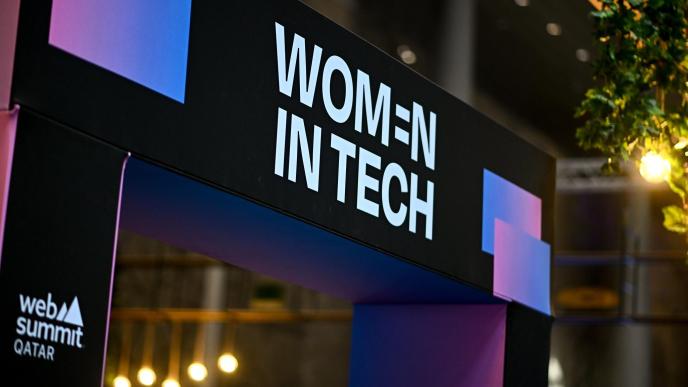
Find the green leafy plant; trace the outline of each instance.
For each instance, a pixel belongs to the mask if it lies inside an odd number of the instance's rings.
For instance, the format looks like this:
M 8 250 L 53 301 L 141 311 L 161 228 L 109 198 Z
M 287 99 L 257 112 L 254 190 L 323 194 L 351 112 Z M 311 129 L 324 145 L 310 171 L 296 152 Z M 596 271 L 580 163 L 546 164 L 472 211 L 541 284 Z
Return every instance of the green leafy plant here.
M 649 180 L 665 181 L 680 198 L 682 206 L 671 205 L 663 209 L 664 225 L 668 230 L 688 236 L 688 0 L 601 0 L 592 15 L 595 25 L 595 35 L 599 48 L 599 55 L 593 64 L 596 86 L 588 90 L 576 112 L 577 116 L 585 119 L 583 126 L 577 130 L 576 135 L 580 145 L 586 149 L 598 149 L 609 157 L 603 169 L 608 172 L 618 171 L 621 165 L 630 161 L 640 168 L 641 174 Z

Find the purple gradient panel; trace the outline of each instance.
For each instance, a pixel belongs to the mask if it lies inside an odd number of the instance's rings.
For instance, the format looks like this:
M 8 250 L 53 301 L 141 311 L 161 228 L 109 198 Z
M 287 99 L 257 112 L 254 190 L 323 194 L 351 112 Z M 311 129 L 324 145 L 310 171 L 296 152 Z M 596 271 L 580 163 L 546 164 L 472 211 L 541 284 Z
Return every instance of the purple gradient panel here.
M 182 103 L 185 98 L 186 75 L 191 7 L 191 0 L 53 0 L 49 39 L 50 44 L 87 61 L 111 71 Z
M 10 97 L 11 83 L 13 71 L 14 58 L 19 10 L 19 0 L 2 0 L 0 3 L 0 110 L 9 108 L 10 104 Z
M 503 379 L 507 305 L 355 305 L 352 337 L 350 387 L 378 387 L 383 386 L 406 387 L 503 387 Z
M 483 179 L 483 207 L 482 230 L 482 250 L 494 255 L 494 220 L 498 218 L 524 231 L 536 239 L 541 239 L 541 200 L 536 196 L 484 168 Z
M 7 201 L 9 196 L 11 169 L 12 165 L 14 145 L 16 134 L 16 127 L 19 109 L 18 107 L 11 111 L 0 111 L 0 264 L 1 264 L 4 235 L 4 229 L 6 218 Z
M 257 272 L 354 302 L 402 303 L 495 303 L 502 302 L 490 294 L 383 253 L 266 207 L 131 157 L 128 162 L 125 175 L 120 226 L 129 230 Z
M 551 313 L 550 306 L 550 246 L 546 243 L 539 240 L 505 222 L 497 219 L 494 224 L 495 234 L 493 288 L 495 293 L 509 298 L 549 315 Z

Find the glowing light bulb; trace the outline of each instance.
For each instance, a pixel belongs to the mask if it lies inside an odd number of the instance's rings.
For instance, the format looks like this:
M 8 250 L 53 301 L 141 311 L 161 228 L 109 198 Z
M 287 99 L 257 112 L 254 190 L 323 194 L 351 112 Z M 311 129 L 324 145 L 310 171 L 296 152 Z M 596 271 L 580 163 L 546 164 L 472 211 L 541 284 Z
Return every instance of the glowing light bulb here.
M 668 179 L 671 171 L 671 166 L 669 161 L 656 152 L 650 151 L 645 154 L 641 159 L 639 170 L 642 177 L 650 183 L 659 183 Z
M 162 387 L 180 387 L 180 383 L 176 380 L 172 378 L 168 378 L 162 382 Z
M 192 380 L 197 381 L 202 381 L 206 378 L 208 373 L 207 369 L 204 364 L 199 362 L 195 362 L 190 364 L 187 370 L 189 376 Z
M 153 369 L 149 367 L 145 366 L 138 371 L 137 375 L 137 379 L 139 383 L 146 386 L 150 386 L 154 384 L 156 379 L 156 375 Z
M 116 387 L 131 387 L 131 383 L 130 381 L 127 377 L 122 375 L 119 375 L 114 378 L 113 382 L 113 386 Z
M 236 357 L 230 353 L 223 353 L 218 359 L 218 366 L 221 371 L 227 373 L 231 373 L 235 372 L 238 367 L 238 361 Z

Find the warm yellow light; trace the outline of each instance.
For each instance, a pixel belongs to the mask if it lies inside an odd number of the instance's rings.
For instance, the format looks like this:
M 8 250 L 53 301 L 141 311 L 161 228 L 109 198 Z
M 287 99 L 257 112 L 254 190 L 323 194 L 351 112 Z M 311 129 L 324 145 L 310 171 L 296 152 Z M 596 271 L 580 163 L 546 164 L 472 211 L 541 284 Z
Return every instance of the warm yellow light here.
M 154 384 L 156 379 L 156 375 L 153 369 L 144 366 L 138 371 L 137 375 L 137 379 L 139 383 L 146 386 L 150 386 Z
M 180 387 L 180 383 L 176 380 L 171 378 L 168 378 L 162 382 L 162 387 Z
M 650 183 L 659 183 L 668 179 L 671 171 L 671 166 L 669 161 L 657 153 L 652 151 L 645 154 L 641 159 L 639 170 L 642 177 Z
M 127 377 L 122 375 L 119 375 L 114 378 L 113 382 L 113 386 L 116 387 L 131 387 L 131 383 L 130 381 Z
M 223 353 L 218 359 L 218 366 L 221 371 L 227 373 L 233 373 L 238 367 L 238 361 L 236 357 L 230 353 Z
M 202 381 L 206 378 L 208 373 L 205 365 L 199 362 L 195 362 L 190 364 L 187 370 L 189 376 L 192 380 L 197 381 Z

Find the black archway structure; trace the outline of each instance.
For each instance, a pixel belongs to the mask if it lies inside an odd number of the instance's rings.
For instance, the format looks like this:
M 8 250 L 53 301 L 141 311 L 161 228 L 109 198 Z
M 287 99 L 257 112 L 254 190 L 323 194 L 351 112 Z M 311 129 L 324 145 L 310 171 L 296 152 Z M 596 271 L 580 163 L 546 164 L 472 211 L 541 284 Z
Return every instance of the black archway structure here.
M 1 301 L 6 313 L 2 319 L 2 347 L 9 366 L 26 376 L 17 385 L 52 383 L 88 386 L 101 383 L 117 230 L 120 226 L 250 269 L 350 300 L 355 304 L 350 386 L 545 385 L 549 346 L 549 245 L 552 241 L 554 160 L 366 43 L 296 1 L 245 2 L 135 2 L 55 0 L 51 3 L 23 2 L 19 19 L 11 99 L 20 109 L 3 113 L 3 142 L 11 169 L 0 270 Z M 30 335 L 27 328 L 43 322 L 41 334 Z

